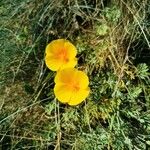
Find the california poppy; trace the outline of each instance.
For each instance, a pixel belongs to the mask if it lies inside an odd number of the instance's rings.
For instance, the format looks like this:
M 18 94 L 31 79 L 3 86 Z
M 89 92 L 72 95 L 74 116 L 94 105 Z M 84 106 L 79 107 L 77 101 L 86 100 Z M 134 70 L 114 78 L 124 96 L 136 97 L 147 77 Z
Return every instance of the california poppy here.
M 74 68 L 77 63 L 77 59 L 76 56 L 77 52 L 76 48 L 72 43 L 67 40 L 63 39 L 56 39 L 58 40 L 54 40 L 47 45 L 46 49 L 45 62 L 48 68 L 53 71 L 56 71 L 67 68 Z
M 58 71 L 55 77 L 55 83 L 54 92 L 56 97 L 60 102 L 64 103 L 68 103 L 70 105 L 77 105 L 86 99 L 86 98 L 89 94 L 90 90 L 88 86 L 89 82 L 88 76 L 82 71 L 80 71 L 74 68 L 68 68 Z

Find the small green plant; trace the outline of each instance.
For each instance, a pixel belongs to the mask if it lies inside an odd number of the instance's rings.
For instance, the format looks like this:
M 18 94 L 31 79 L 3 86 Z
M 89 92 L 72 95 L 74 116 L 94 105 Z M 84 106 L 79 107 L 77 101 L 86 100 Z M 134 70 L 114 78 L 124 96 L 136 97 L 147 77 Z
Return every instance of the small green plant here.
M 102 36 L 107 34 L 109 30 L 109 28 L 106 24 L 102 24 L 102 25 L 97 26 L 96 31 L 97 35 L 98 35 Z
M 120 9 L 116 6 L 111 6 L 113 7 L 106 7 L 103 12 L 105 17 L 106 17 L 107 20 L 111 22 L 112 20 L 113 23 L 117 23 L 120 17 L 121 17 L 121 13 Z

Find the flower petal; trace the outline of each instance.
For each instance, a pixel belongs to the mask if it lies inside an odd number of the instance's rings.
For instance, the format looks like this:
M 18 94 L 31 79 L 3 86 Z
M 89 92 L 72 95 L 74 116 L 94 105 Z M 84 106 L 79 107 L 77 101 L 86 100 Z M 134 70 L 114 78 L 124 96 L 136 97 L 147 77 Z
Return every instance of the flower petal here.
M 63 64 L 60 68 L 61 70 L 67 68 L 74 68 L 75 67 L 77 63 L 77 59 L 75 58 L 68 61 L 68 62 Z
M 76 81 L 78 83 L 80 88 L 83 89 L 87 87 L 89 83 L 89 81 L 88 77 L 84 72 L 80 71 L 76 70 L 78 69 L 72 68 L 68 68 L 63 70 L 62 70 L 58 72 L 57 73 L 55 79 L 54 78 L 55 83 L 68 83 L 68 84 L 73 82 Z
M 70 104 L 71 106 L 80 104 L 83 100 L 84 101 L 89 94 L 90 90 L 91 89 L 88 88 L 80 90 L 77 92 L 73 93 L 71 97 L 69 103 L 68 101 L 69 106 Z
M 76 69 L 74 68 L 69 68 L 62 70 L 58 71 L 55 77 L 54 82 L 57 83 L 66 83 L 67 84 L 71 82 L 72 80 L 72 78 L 73 80 L 76 74 Z
M 59 49 L 64 47 L 65 39 L 56 39 L 58 40 L 54 40 L 47 45 L 46 50 L 46 55 L 51 55 L 51 54 L 53 55 L 58 52 L 56 51 L 59 50 Z
M 73 58 L 77 55 L 77 51 L 75 46 L 70 42 L 67 40 L 66 40 L 64 44 L 64 48 L 65 48 L 68 54 L 69 58 Z
M 79 87 L 82 89 L 86 88 L 89 84 L 89 80 L 87 75 L 82 71 L 77 71 L 76 78 L 77 82 L 79 83 Z
M 57 71 L 62 65 L 62 62 L 57 60 L 52 57 L 48 56 L 50 57 L 46 56 L 45 59 L 46 66 L 51 70 L 53 71 Z
M 54 92 L 56 97 L 60 102 L 65 103 L 69 102 L 72 95 L 72 91 L 69 90 L 66 85 L 60 84 L 56 84 L 54 88 Z

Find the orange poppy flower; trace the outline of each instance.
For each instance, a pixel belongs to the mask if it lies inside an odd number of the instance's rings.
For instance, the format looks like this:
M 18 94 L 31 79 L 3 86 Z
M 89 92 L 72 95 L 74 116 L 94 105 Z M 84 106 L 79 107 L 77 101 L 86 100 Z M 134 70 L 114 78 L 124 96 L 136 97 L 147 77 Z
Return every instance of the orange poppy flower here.
M 58 40 L 54 40 L 47 45 L 46 50 L 45 62 L 48 68 L 53 71 L 56 71 L 67 68 L 71 68 L 75 67 L 76 63 L 77 65 L 77 60 L 75 56 L 76 56 L 77 52 L 77 51 L 74 45 L 67 40 L 63 39 L 56 39 Z
M 88 86 L 89 82 L 88 76 L 85 73 L 74 68 L 69 68 L 62 70 L 58 71 L 56 75 L 55 80 L 54 80 L 56 84 L 55 83 L 54 92 L 56 97 L 60 102 L 64 103 L 68 103 L 70 105 L 77 105 L 86 99 L 86 98 L 89 94 L 90 90 Z

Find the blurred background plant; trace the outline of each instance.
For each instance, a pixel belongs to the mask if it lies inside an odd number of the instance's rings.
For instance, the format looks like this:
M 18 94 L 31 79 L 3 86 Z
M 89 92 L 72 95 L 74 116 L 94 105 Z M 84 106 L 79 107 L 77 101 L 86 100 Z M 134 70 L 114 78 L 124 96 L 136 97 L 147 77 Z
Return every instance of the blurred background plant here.
M 146 0 L 127 1 L 123 0 L 82 0 L 78 1 L 60 0 L 43 1 L 39 0 L 26 0 L 22 1 L 16 0 L 1 0 L 0 5 L 0 44 L 1 48 L 0 55 L 0 135 L 1 146 L 0 149 L 4 150 L 15 149 L 62 149 L 83 150 L 112 149 L 120 150 L 127 149 L 141 150 L 150 148 L 150 75 L 150 46 L 149 42 L 150 38 L 150 10 L 150 2 Z M 53 84 L 54 73 L 48 70 L 44 63 L 44 55 L 45 47 L 52 39 L 63 38 L 68 39 L 74 43 L 78 50 L 78 60 L 79 64 L 78 69 L 86 71 L 90 79 L 91 94 L 87 100 L 79 106 L 71 107 L 58 103 L 55 98 L 53 92 L 54 82 Z

